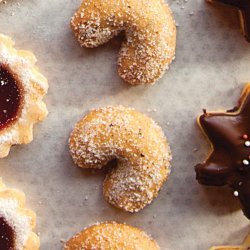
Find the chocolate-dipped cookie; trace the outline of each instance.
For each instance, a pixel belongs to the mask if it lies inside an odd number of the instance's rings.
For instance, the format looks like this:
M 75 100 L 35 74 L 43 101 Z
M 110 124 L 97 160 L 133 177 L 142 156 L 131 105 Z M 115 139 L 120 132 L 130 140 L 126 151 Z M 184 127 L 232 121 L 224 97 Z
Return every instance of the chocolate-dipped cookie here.
M 204 109 L 204 114 L 198 118 L 198 123 L 202 130 L 209 140 L 211 144 L 212 150 L 206 161 L 195 166 L 195 170 L 197 175 L 197 179 L 200 184 L 216 186 L 223 186 L 227 185 L 232 188 L 235 196 L 239 198 L 245 216 L 250 219 L 250 83 L 248 83 L 244 89 L 238 104 L 235 108 L 224 112 L 208 112 Z
M 250 1 L 248 0 L 207 0 L 208 2 L 215 3 L 223 4 L 224 5 L 238 10 L 241 24 L 241 27 L 244 35 L 247 41 L 250 42 Z

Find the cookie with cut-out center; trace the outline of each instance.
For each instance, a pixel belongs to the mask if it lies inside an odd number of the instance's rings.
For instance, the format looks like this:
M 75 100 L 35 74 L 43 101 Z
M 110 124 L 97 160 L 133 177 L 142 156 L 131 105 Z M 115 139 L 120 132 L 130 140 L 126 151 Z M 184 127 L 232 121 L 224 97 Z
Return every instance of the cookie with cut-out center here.
M 10 189 L 6 187 L 0 179 L 0 250 L 38 250 L 40 245 L 39 237 L 33 231 L 35 227 L 36 223 L 36 215 L 33 211 L 26 208 L 25 205 L 25 194 L 15 189 Z
M 33 140 L 33 125 L 38 122 L 44 120 L 48 112 L 45 104 L 42 100 L 45 94 L 47 93 L 48 85 L 46 78 L 41 74 L 36 66 L 35 67 L 36 59 L 32 52 L 21 50 L 17 50 L 13 47 L 14 45 L 13 41 L 7 36 L 0 34 L 0 158 L 6 157 L 9 153 L 11 146 L 18 144 L 27 144 Z

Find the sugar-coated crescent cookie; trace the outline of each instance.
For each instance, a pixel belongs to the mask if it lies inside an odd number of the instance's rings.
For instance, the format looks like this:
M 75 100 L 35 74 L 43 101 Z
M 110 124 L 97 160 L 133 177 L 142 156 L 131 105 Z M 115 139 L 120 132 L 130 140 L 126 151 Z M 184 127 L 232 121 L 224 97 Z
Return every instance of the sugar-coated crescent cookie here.
M 66 244 L 64 250 L 88 250 L 92 249 L 99 250 L 103 249 L 116 250 L 160 250 L 158 244 L 150 237 L 144 232 L 137 228 L 128 225 L 115 223 L 116 222 L 105 222 L 107 223 L 98 224 L 87 228 L 78 234 L 72 237 Z
M 36 223 L 36 214 L 32 211 L 26 208 L 25 207 L 25 197 L 24 193 L 14 189 L 10 189 L 5 187 L 5 186 L 0 179 L 0 250 L 38 250 L 40 246 L 40 242 L 39 237 L 32 231 L 35 227 Z
M 118 160 L 117 167 L 112 170 L 105 178 L 103 191 L 105 199 L 111 204 L 126 211 L 132 212 L 136 212 L 140 210 L 150 203 L 157 195 L 167 178 L 170 172 L 170 168 L 171 152 L 163 132 L 161 128 L 151 119 L 145 115 L 130 108 L 126 108 L 121 106 L 109 107 L 93 110 L 77 123 L 69 139 L 70 152 L 74 161 L 79 167 L 86 168 L 101 168 L 114 158 Z
M 47 92 L 48 86 L 46 78 L 40 74 L 38 68 L 35 66 L 36 60 L 35 56 L 30 51 L 17 50 L 13 47 L 14 45 L 13 41 L 7 36 L 0 34 L 0 158 L 6 157 L 9 153 L 11 146 L 17 144 L 25 144 L 31 142 L 33 138 L 33 125 L 39 121 L 42 121 L 47 115 L 47 109 L 42 99 Z
M 126 40 L 123 44 L 119 55 L 118 64 L 118 72 L 122 79 L 131 84 L 153 84 L 162 76 L 174 58 L 176 43 L 176 28 L 171 11 L 166 3 L 162 0 L 84 0 L 82 4 L 71 20 L 71 26 L 81 46 L 93 48 L 105 43 L 120 32 L 125 30 Z

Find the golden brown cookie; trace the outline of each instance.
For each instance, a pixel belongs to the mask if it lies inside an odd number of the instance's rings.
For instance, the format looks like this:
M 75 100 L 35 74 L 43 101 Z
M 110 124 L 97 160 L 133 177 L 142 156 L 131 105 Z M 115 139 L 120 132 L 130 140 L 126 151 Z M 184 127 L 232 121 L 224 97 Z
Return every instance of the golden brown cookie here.
M 250 235 L 248 235 L 245 239 L 243 243 L 241 245 L 235 246 L 215 246 L 209 249 L 210 250 L 249 250 L 250 248 Z
M 152 200 L 156 197 L 167 178 L 170 173 L 170 167 L 171 153 L 165 136 L 161 128 L 151 119 L 145 115 L 130 108 L 126 108 L 121 106 L 109 107 L 93 110 L 77 123 L 70 137 L 69 142 L 70 151 L 75 164 L 83 168 L 101 168 L 114 158 L 118 160 L 117 166 L 106 176 L 103 187 L 104 198 L 111 204 L 126 211 L 133 212 L 137 212 L 152 202 Z
M 98 224 L 90 227 L 84 230 L 78 234 L 72 237 L 66 244 L 64 250 L 87 250 L 94 249 L 99 250 L 103 249 L 122 250 L 158 250 L 160 249 L 156 242 L 144 232 L 137 228 L 128 225 L 122 224 L 118 224 L 114 222 L 105 222 L 107 223 Z
M 81 46 L 92 48 L 105 43 L 122 31 L 125 31 L 126 37 L 119 54 L 118 65 L 118 71 L 121 78 L 131 84 L 153 84 L 162 76 L 174 58 L 176 43 L 176 29 L 173 17 L 171 11 L 166 3 L 162 0 L 84 0 L 82 4 L 71 20 L 71 26 Z
M 0 34 L 0 158 L 6 157 L 9 153 L 11 146 L 17 144 L 26 144 L 32 141 L 33 137 L 33 125 L 39 121 L 42 121 L 47 115 L 47 110 L 45 105 L 42 101 L 42 99 L 47 92 L 48 86 L 46 78 L 41 74 L 36 66 L 35 67 L 36 60 L 35 56 L 29 51 L 17 50 L 13 47 L 14 45 L 13 41 L 7 36 Z
M 39 250 L 40 242 L 38 236 L 32 231 L 35 227 L 36 223 L 36 214 L 32 211 L 26 208 L 25 207 L 25 197 L 24 193 L 14 189 L 10 189 L 5 187 L 5 186 L 0 179 L 0 250 Z

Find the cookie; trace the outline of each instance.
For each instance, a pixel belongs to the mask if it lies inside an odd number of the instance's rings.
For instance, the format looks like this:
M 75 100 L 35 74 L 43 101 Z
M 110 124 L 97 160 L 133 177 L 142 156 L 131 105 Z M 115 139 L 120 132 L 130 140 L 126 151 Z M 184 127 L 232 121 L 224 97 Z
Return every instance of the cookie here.
M 250 248 L 250 236 L 249 234 L 241 245 L 234 246 L 230 245 L 226 246 L 215 246 L 209 249 L 210 250 L 249 250 Z
M 170 168 L 171 152 L 164 134 L 161 128 L 151 119 L 145 115 L 130 108 L 120 106 L 97 109 L 93 110 L 77 123 L 70 137 L 69 142 L 70 151 L 74 162 L 80 167 L 85 168 L 101 168 L 114 159 L 118 160 L 117 166 L 106 176 L 103 187 L 104 198 L 111 204 L 126 211 L 133 212 L 137 212 L 152 202 L 159 192 L 170 173 Z
M 216 3 L 225 5 L 225 6 L 233 8 L 238 10 L 240 19 L 241 27 L 243 33 L 245 38 L 249 43 L 250 41 L 250 2 L 247 0 L 207 0 L 208 2 L 212 3 Z
M 46 78 L 41 74 L 35 65 L 36 61 L 35 57 L 31 52 L 22 50 L 17 50 L 13 47 L 14 45 L 13 41 L 7 36 L 0 34 L 0 158 L 6 157 L 9 153 L 11 146 L 17 144 L 27 144 L 33 140 L 33 125 L 39 121 L 42 121 L 46 117 L 48 112 L 44 103 L 42 100 L 45 94 L 47 93 L 48 85 Z
M 231 110 L 218 112 L 208 112 L 204 110 L 204 114 L 198 118 L 198 123 L 205 135 L 209 140 L 212 150 L 205 162 L 199 164 L 195 167 L 197 180 L 201 185 L 224 186 L 226 185 L 232 188 L 235 196 L 239 198 L 244 213 L 247 218 L 250 218 L 250 93 L 250 84 L 247 84 L 242 93 L 241 97 L 237 106 Z
M 123 80 L 131 84 L 152 84 L 160 79 L 174 58 L 176 43 L 176 28 L 171 11 L 166 3 L 162 0 L 84 0 L 82 4 L 73 17 L 71 21 L 71 26 L 81 46 L 92 48 L 96 47 L 105 43 L 122 31 L 125 31 L 126 38 L 122 45 L 119 55 L 118 62 L 118 73 Z
M 25 197 L 24 193 L 14 189 L 10 189 L 5 187 L 5 186 L 0 179 L 0 250 L 38 250 L 40 245 L 39 237 L 33 232 L 36 224 L 36 214 L 30 210 L 25 207 Z
M 115 223 L 116 222 L 105 222 L 107 223 L 98 224 L 85 229 L 81 232 L 70 239 L 65 245 L 64 250 L 78 250 L 101 249 L 124 250 L 160 250 L 158 244 L 150 237 L 144 232 L 137 228 L 128 225 Z

